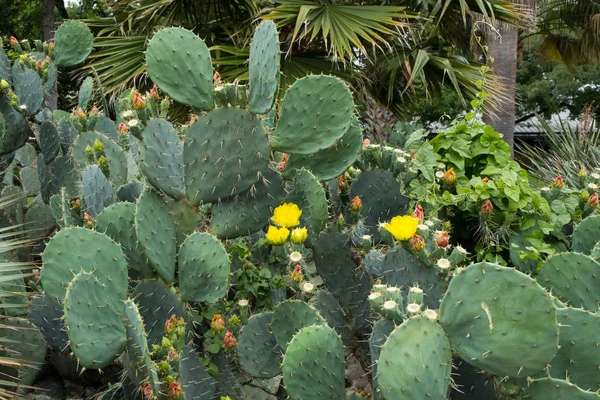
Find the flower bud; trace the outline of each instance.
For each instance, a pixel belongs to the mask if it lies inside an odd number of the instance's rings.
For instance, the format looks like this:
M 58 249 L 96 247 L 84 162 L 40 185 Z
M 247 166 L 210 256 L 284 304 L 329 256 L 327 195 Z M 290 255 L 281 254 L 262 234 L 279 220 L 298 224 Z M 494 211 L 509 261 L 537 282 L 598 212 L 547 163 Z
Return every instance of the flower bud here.
M 158 89 L 157 88 L 155 84 L 147 94 L 147 97 L 150 98 L 154 99 L 158 99 L 159 97 Z
M 221 315 L 219 314 L 214 314 L 214 315 L 211 322 L 211 328 L 215 333 L 219 333 L 225 329 L 225 322 Z
M 182 393 L 182 388 L 180 384 L 174 381 L 169 384 L 168 389 L 168 397 L 171 399 L 178 399 L 181 397 Z
M 578 174 L 579 177 L 583 179 L 585 179 L 588 175 L 588 174 L 587 170 L 585 166 L 582 166 Z
M 296 282 L 301 282 L 304 278 L 301 269 L 301 267 L 298 263 L 294 268 L 294 269 L 291 273 L 291 279 Z
M 15 47 L 19 45 L 19 41 L 13 36 L 10 36 L 9 42 L 10 42 L 11 47 Z
M 305 242 L 308 236 L 308 232 L 307 228 L 296 228 L 292 230 L 291 235 L 291 241 L 295 244 L 301 244 Z
M 426 244 L 424 238 L 417 234 L 416 234 L 411 238 L 410 242 L 411 248 L 414 252 L 419 252 L 424 250 L 426 246 Z
M 492 203 L 488 198 L 481 207 L 480 209 L 481 213 L 488 215 L 492 213 L 493 211 L 493 205 Z
M 145 398 L 149 398 L 153 395 L 153 391 L 151 386 L 149 382 L 145 380 L 142 386 L 142 392 Z
M 223 343 L 225 349 L 229 350 L 230 349 L 235 348 L 237 344 L 237 340 L 236 339 L 230 331 L 226 332 Z
M 412 215 L 413 217 L 418 219 L 420 224 L 421 223 L 424 221 L 424 211 L 421 205 L 419 204 L 418 204 L 415 206 L 415 210 Z
M 489 181 L 489 179 L 490 178 L 486 177 L 482 179 L 483 184 L 484 183 L 488 183 Z
M 362 147 L 364 151 L 370 144 L 370 140 L 368 138 L 363 140 L 363 145 Z
M 362 209 L 362 200 L 358 197 L 360 196 L 355 196 L 350 202 L 349 206 L 351 211 L 358 212 Z
M 587 201 L 587 205 L 588 205 L 591 207 L 597 207 L 599 202 L 599 200 L 598 193 L 596 192 L 592 194 Z
M 119 134 L 120 134 L 124 135 L 129 133 L 129 129 L 127 125 L 123 122 L 121 122 L 118 126 L 117 130 Z
M 451 185 L 455 182 L 456 178 L 456 173 L 455 173 L 453 168 L 449 168 L 444 174 L 442 179 L 447 185 Z
M 0 80 L 0 89 L 5 90 L 9 89 L 10 87 L 9 83 L 5 80 L 4 79 Z
M 104 149 L 104 145 L 97 139 L 96 139 L 93 144 L 93 149 L 96 151 L 103 151 Z
M 179 355 L 175 349 L 174 347 L 170 347 L 167 357 L 168 361 L 172 362 L 173 361 L 177 359 Z
M 133 107 L 137 110 L 143 110 L 146 106 L 146 102 L 144 98 L 140 93 L 136 91 L 134 94 L 132 102 L 133 103 Z
M 449 241 L 449 235 L 447 231 L 439 231 L 437 234 L 436 239 L 436 243 L 439 247 L 444 248 L 448 247 Z
M 552 186 L 561 189 L 559 188 L 563 188 L 565 185 L 564 180 L 562 175 L 559 175 L 553 182 Z

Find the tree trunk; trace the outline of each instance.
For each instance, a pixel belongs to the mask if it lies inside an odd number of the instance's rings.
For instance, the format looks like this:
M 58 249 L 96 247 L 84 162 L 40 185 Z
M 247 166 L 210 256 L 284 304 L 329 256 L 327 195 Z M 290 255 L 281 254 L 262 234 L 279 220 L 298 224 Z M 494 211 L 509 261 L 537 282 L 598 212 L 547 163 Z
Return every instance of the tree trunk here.
M 487 41 L 488 49 L 488 56 L 493 58 L 494 62 L 490 65 L 492 70 L 502 81 L 506 95 L 506 99 L 501 105 L 495 116 L 488 115 L 484 115 L 485 122 L 491 125 L 495 130 L 503 135 L 503 139 L 508 143 L 514 154 L 514 137 L 516 94 L 516 79 L 518 44 L 518 29 L 505 23 L 496 23 L 500 36 L 492 34 Z
M 43 41 L 50 41 L 54 39 L 55 26 L 56 22 L 54 11 L 54 8 L 56 4 L 56 0 L 43 0 L 41 13 L 43 37 Z M 45 107 L 49 108 L 52 111 L 56 110 L 57 106 L 58 93 L 56 83 L 45 97 Z

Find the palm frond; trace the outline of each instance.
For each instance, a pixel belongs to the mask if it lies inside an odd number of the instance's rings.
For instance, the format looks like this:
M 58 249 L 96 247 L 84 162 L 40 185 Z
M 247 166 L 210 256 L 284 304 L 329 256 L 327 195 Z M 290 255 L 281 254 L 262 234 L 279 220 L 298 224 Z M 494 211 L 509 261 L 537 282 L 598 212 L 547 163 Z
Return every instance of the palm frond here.
M 274 20 L 279 27 L 288 26 L 293 28 L 292 35 L 288 51 L 292 49 L 294 42 L 304 40 L 309 44 L 317 37 L 324 42 L 326 48 L 331 51 L 334 58 L 343 60 L 347 57 L 354 58 L 356 49 L 365 56 L 369 47 L 389 47 L 388 37 L 398 35 L 399 31 L 410 26 L 407 20 L 417 18 L 416 14 L 407 12 L 405 7 L 337 4 L 324 4 L 320 2 L 305 0 L 275 0 L 275 7 L 264 10 L 264 18 Z

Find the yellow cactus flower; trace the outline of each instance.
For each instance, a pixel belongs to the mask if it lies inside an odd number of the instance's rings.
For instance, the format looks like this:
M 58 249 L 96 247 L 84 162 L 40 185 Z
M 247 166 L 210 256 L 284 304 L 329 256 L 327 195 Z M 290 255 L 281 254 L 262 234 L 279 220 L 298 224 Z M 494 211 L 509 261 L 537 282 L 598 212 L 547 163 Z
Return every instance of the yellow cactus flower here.
M 290 232 L 287 228 L 278 228 L 274 226 L 269 226 L 266 236 L 266 238 L 271 245 L 281 245 L 285 243 L 288 237 Z
M 419 223 L 418 219 L 408 215 L 403 216 L 397 216 L 391 219 L 391 221 L 385 225 L 385 229 L 391 233 L 396 240 L 407 241 L 415 235 Z
M 299 219 L 302 213 L 302 212 L 296 204 L 290 203 L 284 203 L 275 209 L 271 220 L 280 227 L 289 228 L 299 225 Z
M 291 241 L 295 244 L 301 244 L 305 242 L 308 236 L 308 232 L 307 228 L 296 228 L 292 230 L 291 235 Z

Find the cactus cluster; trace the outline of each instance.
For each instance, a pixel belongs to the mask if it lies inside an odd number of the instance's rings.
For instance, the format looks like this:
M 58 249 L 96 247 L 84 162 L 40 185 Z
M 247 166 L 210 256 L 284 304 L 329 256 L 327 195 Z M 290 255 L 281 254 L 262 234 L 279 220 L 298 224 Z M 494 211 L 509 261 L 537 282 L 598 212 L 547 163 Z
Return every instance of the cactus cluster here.
M 213 70 L 209 49 L 201 38 L 182 28 L 162 29 L 151 38 L 146 54 L 149 77 L 156 86 L 144 95 L 135 89 L 120 96 L 116 123 L 90 104 L 95 81 L 86 78 L 80 90 L 77 109 L 72 113 L 44 110 L 42 99 L 55 68 L 81 65 L 92 49 L 90 32 L 81 22 L 70 21 L 57 30 L 56 47 L 41 44 L 38 52 L 49 55 L 35 68 L 41 56 L 18 45 L 24 56 L 11 66 L 4 51 L 0 51 L 0 131 L 3 135 L 0 161 L 7 169 L 1 197 L 25 194 L 35 200 L 30 204 L 24 201 L 2 211 L 1 224 L 23 224 L 52 237 L 35 245 L 42 262 L 40 279 L 32 285 L 41 293 L 7 312 L 3 350 L 16 352 L 35 366 L 46 360 L 45 344 L 87 370 L 122 366 L 124 378 L 104 392 L 101 398 L 142 396 L 149 399 L 279 398 L 318 399 L 447 399 L 459 392 L 458 382 L 473 388 L 472 399 L 490 391 L 479 379 L 495 381 L 497 393 L 517 392 L 530 399 L 561 398 L 557 392 L 571 392 L 574 398 L 599 398 L 600 378 L 592 354 L 596 354 L 599 297 L 597 215 L 583 220 L 573 234 L 573 253 L 556 254 L 538 266 L 521 260 L 520 251 L 509 250 L 525 272 L 484 261 L 472 264 L 472 255 L 452 241 L 444 215 L 410 199 L 408 188 L 418 174 L 431 175 L 437 157 L 427 150 L 405 150 L 364 143 L 350 88 L 336 76 L 312 75 L 299 79 L 288 88 L 279 88 L 280 52 L 276 27 L 270 20 L 260 24 L 250 46 L 249 85 L 223 84 Z M 28 326 L 35 348 L 25 348 L 12 341 L 9 325 Z M 185 126 L 168 117 L 172 100 L 190 107 L 193 113 Z M 345 378 L 355 364 L 371 380 L 347 393 Z M 25 386 L 34 382 L 38 370 L 30 366 L 11 373 Z M 450 167 L 437 178 L 449 187 L 459 178 Z M 2 280 L 2 290 L 26 286 L 23 277 Z M 482 209 L 482 218 L 494 212 L 491 202 Z M 458 365 L 462 377 L 453 379 L 453 364 Z M 34 136 L 40 151 L 24 141 Z M 516 245 L 527 247 L 525 235 Z

